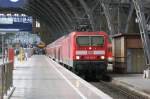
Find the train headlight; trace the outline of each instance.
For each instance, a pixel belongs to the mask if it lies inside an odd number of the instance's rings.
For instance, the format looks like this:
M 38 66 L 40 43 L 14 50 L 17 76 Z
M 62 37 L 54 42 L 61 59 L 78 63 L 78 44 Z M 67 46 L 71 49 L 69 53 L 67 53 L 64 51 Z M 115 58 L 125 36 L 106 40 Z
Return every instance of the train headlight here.
M 89 47 L 89 50 L 93 49 L 91 48 L 93 47 Z
M 76 56 L 76 59 L 79 60 L 80 58 L 80 56 Z
M 104 60 L 105 58 L 105 56 L 101 56 L 101 59 Z

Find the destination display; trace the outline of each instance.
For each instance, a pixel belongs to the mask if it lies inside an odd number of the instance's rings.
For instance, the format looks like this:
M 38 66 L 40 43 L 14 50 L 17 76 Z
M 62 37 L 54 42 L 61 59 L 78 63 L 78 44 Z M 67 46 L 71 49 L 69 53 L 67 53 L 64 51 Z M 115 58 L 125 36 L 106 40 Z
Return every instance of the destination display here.
M 10 16 L 2 15 L 4 16 L 0 16 L 0 31 L 2 31 L 6 29 L 10 30 L 9 29 L 15 30 L 14 29 L 18 31 L 32 31 L 32 17 L 30 16 Z

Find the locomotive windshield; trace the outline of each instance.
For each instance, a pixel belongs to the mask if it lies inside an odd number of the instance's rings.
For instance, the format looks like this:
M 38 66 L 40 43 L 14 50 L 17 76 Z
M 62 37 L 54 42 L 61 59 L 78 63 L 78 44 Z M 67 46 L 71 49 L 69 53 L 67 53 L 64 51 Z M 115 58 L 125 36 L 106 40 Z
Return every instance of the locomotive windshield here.
M 82 46 L 103 46 L 104 44 L 104 37 L 102 36 L 78 36 L 76 40 L 77 44 L 77 45 Z
M 77 44 L 81 46 L 89 46 L 90 45 L 90 41 L 89 36 L 78 36 L 76 40 L 77 40 Z

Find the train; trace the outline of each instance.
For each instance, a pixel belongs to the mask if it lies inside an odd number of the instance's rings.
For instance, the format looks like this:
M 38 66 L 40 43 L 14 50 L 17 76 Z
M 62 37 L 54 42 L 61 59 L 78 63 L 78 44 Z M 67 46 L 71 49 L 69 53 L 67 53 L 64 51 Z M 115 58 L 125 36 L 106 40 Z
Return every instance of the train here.
M 107 68 L 108 58 L 110 58 L 108 47 L 109 44 L 108 39 L 109 38 L 107 33 L 102 31 L 97 31 L 99 32 L 72 32 L 69 34 L 61 37 L 55 41 L 47 45 L 46 50 L 47 55 L 54 60 L 70 68 L 76 73 L 80 75 L 83 75 L 87 77 L 94 77 L 98 78 L 105 74 L 107 72 Z

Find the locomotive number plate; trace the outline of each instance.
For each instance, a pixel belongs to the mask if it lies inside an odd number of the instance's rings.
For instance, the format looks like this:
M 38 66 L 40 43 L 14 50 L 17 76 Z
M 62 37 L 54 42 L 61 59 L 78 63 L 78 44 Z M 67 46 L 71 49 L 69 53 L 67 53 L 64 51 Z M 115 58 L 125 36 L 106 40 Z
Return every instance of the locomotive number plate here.
M 94 54 L 94 51 L 87 51 L 87 54 Z
M 84 59 L 89 60 L 95 60 L 96 58 L 96 56 L 85 56 Z

